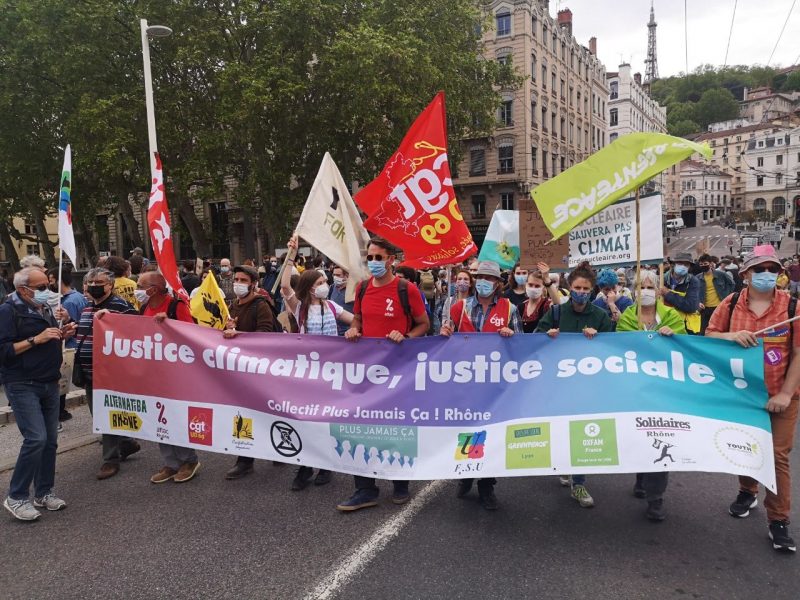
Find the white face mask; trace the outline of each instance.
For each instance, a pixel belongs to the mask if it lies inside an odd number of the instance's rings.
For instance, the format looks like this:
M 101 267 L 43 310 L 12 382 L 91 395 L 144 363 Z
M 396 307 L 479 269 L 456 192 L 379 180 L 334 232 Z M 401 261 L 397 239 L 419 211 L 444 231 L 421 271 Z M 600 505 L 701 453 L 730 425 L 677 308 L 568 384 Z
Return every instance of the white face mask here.
M 329 291 L 329 287 L 325 282 L 315 288 L 314 292 L 314 296 L 319 299 L 327 299 Z
M 346 279 L 342 277 L 333 276 L 333 282 L 336 287 L 340 287 L 346 283 Z
M 535 300 L 541 297 L 545 288 L 539 287 L 526 287 L 526 295 L 531 299 Z
M 148 299 L 148 295 L 146 290 L 140 289 L 134 289 L 134 295 L 138 303 L 141 304 L 145 303 Z
M 656 302 L 656 290 L 652 289 L 642 289 L 640 292 L 640 299 L 642 306 L 653 306 Z
M 243 283 L 233 283 L 233 290 L 235 295 L 240 298 L 246 297 L 250 292 L 250 285 Z

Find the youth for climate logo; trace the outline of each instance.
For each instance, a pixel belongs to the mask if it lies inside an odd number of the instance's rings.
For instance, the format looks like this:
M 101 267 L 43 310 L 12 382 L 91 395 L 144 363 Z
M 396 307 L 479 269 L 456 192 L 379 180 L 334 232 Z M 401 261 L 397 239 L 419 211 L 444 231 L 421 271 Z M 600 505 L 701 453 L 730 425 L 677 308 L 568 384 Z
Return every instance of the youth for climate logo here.
M 715 447 L 722 456 L 731 463 L 739 467 L 752 470 L 758 470 L 762 468 L 765 458 L 765 454 L 758 439 L 746 430 L 737 427 L 729 426 L 718 430 L 714 437 Z
M 213 409 L 208 408 L 190 407 L 188 409 L 188 431 L 189 441 L 192 443 L 210 446 L 212 445 L 213 422 Z
M 486 431 L 478 431 L 480 432 L 462 433 L 458 433 L 458 441 L 455 454 L 455 460 L 479 459 L 484 457 L 484 449 L 486 438 Z

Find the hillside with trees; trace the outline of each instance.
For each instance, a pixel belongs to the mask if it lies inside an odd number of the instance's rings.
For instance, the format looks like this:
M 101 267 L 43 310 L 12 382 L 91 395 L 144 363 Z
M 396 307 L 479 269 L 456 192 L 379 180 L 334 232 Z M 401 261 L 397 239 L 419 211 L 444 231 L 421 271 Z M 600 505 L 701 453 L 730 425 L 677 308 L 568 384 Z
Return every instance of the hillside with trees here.
M 720 69 L 707 64 L 686 75 L 671 77 L 655 81 L 652 86 L 651 93 L 661 104 L 667 106 L 668 133 L 679 136 L 706 130 L 710 123 L 737 118 L 739 113 L 738 102 L 742 100 L 745 88 L 770 87 L 777 91 L 800 91 L 800 70 L 789 73 L 780 73 L 777 69 L 760 66 L 731 66 Z

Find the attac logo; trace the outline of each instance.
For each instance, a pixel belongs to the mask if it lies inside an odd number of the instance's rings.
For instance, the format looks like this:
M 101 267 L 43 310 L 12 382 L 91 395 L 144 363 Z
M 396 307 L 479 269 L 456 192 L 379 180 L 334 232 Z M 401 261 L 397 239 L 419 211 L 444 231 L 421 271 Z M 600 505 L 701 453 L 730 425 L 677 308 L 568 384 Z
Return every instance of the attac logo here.
M 232 433 L 233 437 L 239 440 L 253 440 L 253 422 L 251 418 L 242 417 L 240 413 L 238 413 L 233 419 L 233 431 Z
M 188 429 L 189 441 L 192 443 L 210 446 L 212 445 L 213 422 L 213 409 L 208 408 L 190 407 L 188 409 Z
M 109 418 L 111 429 L 137 432 L 141 429 L 143 422 L 141 418 L 136 413 L 123 411 L 109 411 Z
M 480 432 L 462 433 L 458 433 L 458 442 L 456 447 L 455 456 L 455 460 L 479 459 L 484 457 L 484 449 L 486 438 L 486 431 L 478 431 Z

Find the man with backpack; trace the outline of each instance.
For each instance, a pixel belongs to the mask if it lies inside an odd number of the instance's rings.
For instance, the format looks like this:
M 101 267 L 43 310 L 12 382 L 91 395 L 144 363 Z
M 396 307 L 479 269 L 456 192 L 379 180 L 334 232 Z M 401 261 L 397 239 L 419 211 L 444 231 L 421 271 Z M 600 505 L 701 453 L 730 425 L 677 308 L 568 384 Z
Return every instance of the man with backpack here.
M 149 271 L 140 275 L 134 293 L 140 306 L 139 315 L 151 317 L 158 323 L 162 322 L 166 319 L 176 320 L 188 323 L 195 323 L 190 311 L 186 303 L 171 295 L 168 291 L 166 281 L 161 273 L 153 271 Z M 150 480 L 154 484 L 163 483 L 172 480 L 177 483 L 181 483 L 191 480 L 198 471 L 200 464 L 197 454 L 194 449 L 159 443 L 159 449 L 164 465 L 159 472 L 153 475 Z
M 798 416 L 798 390 L 800 383 L 800 321 L 780 325 L 795 315 L 797 300 L 776 289 L 777 278 L 783 269 L 773 247 L 765 245 L 755 247 L 753 254 L 742 266 L 742 275 L 747 283 L 747 287 L 723 300 L 712 316 L 706 332 L 707 336 L 733 341 L 746 348 L 757 346 L 760 337 L 764 344 L 764 379 L 767 389 L 766 409 L 770 412 L 777 491 L 775 495 L 767 489 L 765 505 L 769 527 L 769 535 L 775 550 L 796 552 L 796 545 L 788 530 L 791 496 L 791 475 L 789 462 Z M 729 513 L 736 518 L 746 518 L 757 505 L 758 483 L 754 478 L 740 476 L 738 498 L 729 506 Z M 770 327 L 774 328 L 757 336 L 754 332 L 764 330 Z
M 397 278 L 391 271 L 396 258 L 396 252 L 390 244 L 381 238 L 372 238 L 367 247 L 367 265 L 372 277 L 366 281 L 360 283 L 356 291 L 353 323 L 344 336 L 348 341 L 355 342 L 362 337 L 385 338 L 399 344 L 405 339 L 424 336 L 429 328 L 429 320 L 418 289 L 414 283 Z M 336 507 L 341 511 L 353 511 L 377 505 L 379 490 L 373 477 L 355 476 L 356 491 L 349 499 Z M 392 502 L 399 505 L 407 502 L 411 498 L 408 489 L 409 482 L 395 480 Z
M 232 290 L 236 297 L 230 307 L 230 319 L 223 333 L 225 338 L 233 338 L 240 332 L 270 332 L 281 331 L 281 328 L 267 298 L 258 294 L 256 290 L 259 278 L 257 271 L 254 267 L 241 265 L 234 268 Z M 234 466 L 226 474 L 224 478 L 230 480 L 239 479 L 253 472 L 254 458 L 239 456 Z

